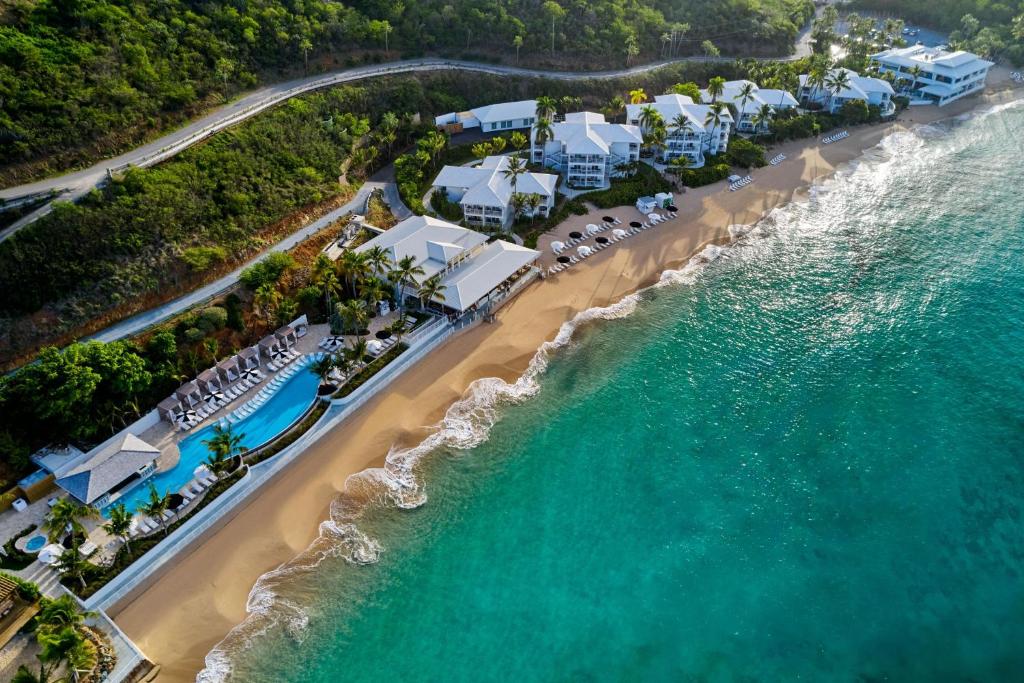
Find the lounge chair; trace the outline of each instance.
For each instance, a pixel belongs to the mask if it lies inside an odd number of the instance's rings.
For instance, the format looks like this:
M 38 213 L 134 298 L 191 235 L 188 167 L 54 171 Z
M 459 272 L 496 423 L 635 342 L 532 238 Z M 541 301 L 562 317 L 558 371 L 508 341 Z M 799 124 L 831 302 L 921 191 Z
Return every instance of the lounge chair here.
M 208 487 L 212 486 L 215 482 L 216 480 L 211 477 L 213 476 L 207 476 L 202 478 L 201 477 L 201 481 Z
M 202 494 L 205 489 L 200 483 L 194 483 L 189 486 L 190 490 L 197 496 Z

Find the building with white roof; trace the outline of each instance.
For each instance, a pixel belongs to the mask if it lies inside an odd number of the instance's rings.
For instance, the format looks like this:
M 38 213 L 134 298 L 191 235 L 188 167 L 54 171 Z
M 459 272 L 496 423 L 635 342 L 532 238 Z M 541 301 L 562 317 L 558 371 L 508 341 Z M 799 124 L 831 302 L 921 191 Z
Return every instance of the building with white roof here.
M 851 101 L 862 101 L 869 105 L 877 106 L 884 116 L 895 112 L 895 104 L 892 100 L 896 93 L 890 84 L 882 79 L 862 76 L 849 69 L 837 68 L 829 72 L 829 78 L 833 78 L 837 72 L 846 72 L 848 79 L 848 86 L 837 92 L 833 92 L 827 85 L 815 87 L 808 83 L 808 74 L 799 75 L 800 91 L 800 101 L 805 104 L 819 104 L 831 113 L 836 113 L 841 110 L 844 104 Z
M 751 81 L 745 80 L 734 80 L 724 82 L 723 91 L 717 100 L 733 106 L 737 113 L 737 119 L 735 123 L 735 130 L 742 132 L 751 133 L 756 132 L 753 122 L 754 117 L 763 106 L 767 105 L 775 112 L 798 107 L 798 102 L 792 94 L 784 90 L 761 88 Z M 747 84 L 751 87 L 751 92 L 748 98 L 744 100 L 740 93 Z M 701 90 L 702 101 L 708 105 L 712 99 L 706 90 Z M 761 132 L 767 131 L 768 126 L 767 122 L 761 125 Z
M 462 313 L 475 307 L 481 307 L 500 295 L 506 285 L 531 268 L 533 263 L 541 255 L 537 251 L 499 240 L 488 244 L 488 236 L 430 216 L 412 216 L 357 248 L 356 252 L 363 252 L 374 247 L 384 247 L 392 266 L 403 258 L 410 257 L 425 273 L 419 277 L 419 282 L 435 275 L 440 276 L 443 287 L 439 296 L 432 300 L 434 307 L 456 313 Z M 406 295 L 415 297 L 414 288 L 410 282 L 406 289 Z
M 607 123 L 603 115 L 591 112 L 567 113 L 564 121 L 551 124 L 552 138 L 541 145 L 537 144 L 535 135 L 531 133 L 531 160 L 564 173 L 568 184 L 573 187 L 601 187 L 607 185 L 609 178 L 620 174 L 619 165 L 638 161 L 642 139 L 641 131 L 637 126 L 611 123 Z
M 893 73 L 898 81 L 906 85 L 903 90 L 915 100 L 943 105 L 984 89 L 988 72 L 994 64 L 970 52 L 958 51 L 951 52 L 940 48 L 916 45 L 908 47 L 889 49 L 871 56 L 872 63 L 876 64 L 880 73 Z
M 511 161 L 505 156 L 488 156 L 477 167 L 461 166 L 445 166 L 433 182 L 434 192 L 444 192 L 450 201 L 460 203 L 466 223 L 492 229 L 500 229 L 510 225 L 515 217 L 514 194 L 535 195 L 540 199 L 536 209 L 525 207 L 520 210 L 527 215 L 547 216 L 553 207 L 558 179 L 556 175 L 529 172 L 519 175 L 513 188 L 511 178 L 505 175 Z
M 439 116 L 435 118 L 435 125 L 439 127 L 460 123 L 463 128 L 479 128 L 484 132 L 498 132 L 519 129 L 528 129 L 534 124 L 536 116 L 536 100 L 522 100 L 522 101 L 498 103 L 475 108 L 465 112 L 453 112 Z
M 639 127 L 644 108 L 650 107 L 659 113 L 665 122 L 668 133 L 661 156 L 665 162 L 684 156 L 688 159 L 692 167 L 702 167 L 705 162 L 705 154 L 718 154 L 726 150 L 734 120 L 727 108 L 721 110 L 721 122 L 717 126 L 707 120 L 712 107 L 705 104 L 697 104 L 688 96 L 675 94 L 657 95 L 653 103 L 626 105 L 627 121 Z

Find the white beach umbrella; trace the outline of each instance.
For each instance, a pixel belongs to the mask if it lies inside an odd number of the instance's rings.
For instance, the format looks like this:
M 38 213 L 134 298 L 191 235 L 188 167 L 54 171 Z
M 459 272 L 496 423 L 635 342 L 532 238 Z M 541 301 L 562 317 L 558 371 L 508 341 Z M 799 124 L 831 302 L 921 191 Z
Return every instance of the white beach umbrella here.
M 377 353 L 383 349 L 383 342 L 376 339 L 372 339 L 367 342 L 367 349 L 372 353 Z
M 594 224 L 587 224 L 586 229 L 587 233 L 592 235 L 600 232 L 600 227 Z
M 552 241 L 551 246 L 553 253 L 557 254 L 565 249 L 565 243 L 560 241 Z
M 657 221 L 661 220 L 661 215 L 653 212 L 647 215 L 648 219 L 652 221 Z
M 578 255 L 583 256 L 590 256 L 593 252 L 590 246 L 582 245 L 577 248 Z
M 618 238 L 622 238 L 627 236 L 627 232 L 624 230 L 616 228 L 612 232 L 613 236 L 617 237 Z
M 212 473 L 209 469 L 205 464 L 201 464 L 194 469 L 193 474 L 194 478 L 201 478 L 209 475 Z
M 56 562 L 65 551 L 66 549 L 60 544 L 53 543 L 46 546 L 39 553 L 38 558 L 40 562 L 46 565 L 51 565 Z

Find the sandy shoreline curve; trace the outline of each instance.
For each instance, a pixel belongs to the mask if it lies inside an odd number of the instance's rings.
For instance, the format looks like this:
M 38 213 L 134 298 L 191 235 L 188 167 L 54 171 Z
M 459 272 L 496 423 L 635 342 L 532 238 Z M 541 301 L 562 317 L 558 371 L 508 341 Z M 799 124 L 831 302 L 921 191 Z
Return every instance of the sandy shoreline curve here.
M 327 433 L 214 532 L 206 537 L 145 591 L 110 614 L 120 626 L 161 669 L 158 681 L 193 681 L 208 652 L 244 617 L 249 592 L 260 576 L 300 554 L 317 536 L 320 522 L 329 518 L 329 508 L 351 474 L 380 465 L 391 447 L 412 447 L 423 440 L 474 380 L 493 376 L 511 383 L 524 372 L 539 347 L 554 336 L 563 323 L 587 308 L 606 306 L 656 281 L 664 270 L 681 265 L 708 244 L 730 241 L 729 226 L 753 224 L 773 209 L 793 201 L 802 191 L 858 157 L 895 131 L 956 116 L 1020 97 L 1009 86 L 1008 69 L 993 69 L 987 94 L 943 107 L 913 107 L 890 124 L 850 129 L 850 137 L 826 147 L 814 139 L 795 141 L 773 147 L 770 156 L 781 153 L 788 157 L 781 165 L 753 170 L 754 184 L 732 193 L 722 183 L 677 195 L 680 218 L 608 248 L 562 274 L 532 284 L 498 312 L 494 324 L 482 324 L 456 337 L 414 365 L 350 418 Z M 632 221 L 634 208 L 595 211 L 593 216 L 574 216 L 540 240 L 546 265 L 550 263 L 550 242 L 606 214 Z

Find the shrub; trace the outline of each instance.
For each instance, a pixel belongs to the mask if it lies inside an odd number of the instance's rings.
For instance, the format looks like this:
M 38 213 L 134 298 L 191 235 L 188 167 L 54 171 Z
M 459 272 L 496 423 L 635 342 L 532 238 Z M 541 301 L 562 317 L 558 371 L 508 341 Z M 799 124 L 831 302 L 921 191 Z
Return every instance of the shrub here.
M 8 540 L 3 546 L 4 553 L 0 558 L 0 568 L 15 570 L 23 570 L 35 561 L 36 556 L 22 551 L 15 547 L 15 542 L 19 539 L 31 533 L 36 530 L 37 525 L 32 524 Z
M 29 602 L 34 602 L 41 597 L 41 593 L 39 587 L 34 583 L 21 578 L 21 577 L 4 572 L 0 572 L 0 576 L 9 580 L 17 585 L 19 596 L 23 599 Z
M 732 168 L 726 163 L 709 163 L 701 168 L 695 169 L 685 169 L 679 175 L 681 182 L 688 187 L 695 188 L 711 184 L 727 178 L 730 174 Z
M 736 138 L 730 139 L 726 154 L 726 159 L 731 165 L 745 168 L 758 167 L 762 167 L 766 165 L 765 154 L 765 149 L 761 146 L 742 138 Z
M 226 260 L 227 256 L 227 250 L 219 246 L 198 246 L 185 249 L 181 256 L 181 260 L 187 264 L 193 271 L 200 272 L 207 270 L 216 263 Z
M 273 252 L 259 262 L 243 270 L 239 279 L 246 287 L 253 291 L 257 290 L 261 286 L 268 283 L 272 284 L 277 282 L 285 271 L 294 266 L 294 259 L 288 252 Z
M 610 188 L 585 194 L 582 199 L 593 204 L 599 208 L 609 208 L 634 204 L 639 197 L 650 196 L 660 192 L 667 192 L 671 190 L 671 185 L 658 171 L 646 165 L 641 165 L 636 173 L 630 177 L 612 179 Z
M 462 213 L 461 206 L 457 203 L 449 200 L 445 192 L 435 191 L 431 195 L 430 202 L 431 208 L 442 218 L 452 221 L 458 221 L 462 219 Z
M 200 329 L 196 327 L 189 327 L 184 332 L 184 337 L 187 342 L 192 343 L 197 343 L 203 340 L 207 335 Z
M 228 315 L 226 309 L 218 306 L 211 306 L 202 310 L 199 315 L 198 324 L 199 328 L 208 333 L 222 329 L 226 326 Z
M 870 117 L 869 109 L 866 103 L 861 100 L 851 100 L 844 103 L 839 112 L 839 117 L 846 123 L 855 125 L 867 122 Z
M 225 302 L 225 307 L 227 314 L 226 326 L 237 331 L 244 331 L 245 327 L 244 316 L 240 298 L 236 294 L 232 293 L 227 296 Z
M 401 345 L 392 347 L 388 351 L 371 362 L 357 374 L 351 378 L 334 394 L 333 398 L 341 398 L 347 396 L 361 386 L 405 350 L 409 347 L 403 342 Z

